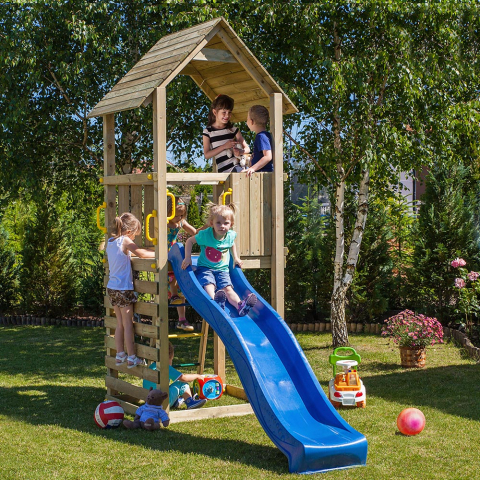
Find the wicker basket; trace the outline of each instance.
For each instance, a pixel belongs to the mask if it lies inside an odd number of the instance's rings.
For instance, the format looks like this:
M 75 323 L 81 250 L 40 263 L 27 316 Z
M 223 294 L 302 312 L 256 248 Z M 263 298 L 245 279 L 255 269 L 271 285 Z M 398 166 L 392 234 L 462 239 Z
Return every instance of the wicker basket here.
M 421 368 L 425 367 L 426 357 L 426 348 L 424 347 L 413 348 L 409 347 L 400 347 L 401 366 L 404 368 Z

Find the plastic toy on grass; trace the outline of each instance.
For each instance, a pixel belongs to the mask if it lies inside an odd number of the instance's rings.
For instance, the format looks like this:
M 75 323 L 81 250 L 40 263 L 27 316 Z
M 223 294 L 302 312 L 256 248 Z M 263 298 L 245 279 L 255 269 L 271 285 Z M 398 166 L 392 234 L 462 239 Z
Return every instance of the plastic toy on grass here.
M 117 428 L 122 422 L 124 418 L 124 411 L 122 407 L 118 402 L 112 401 L 104 401 L 98 405 L 95 411 L 94 415 L 94 419 L 97 426 L 103 429 L 108 429 Z
M 361 358 L 352 347 L 337 347 L 329 357 L 329 361 L 333 368 L 333 374 L 334 378 L 329 381 L 329 397 L 330 401 L 335 408 L 342 406 L 350 406 L 362 408 L 366 408 L 366 393 L 364 385 L 357 372 L 357 365 L 361 362 Z M 337 368 L 342 370 L 337 373 Z
M 422 432 L 425 426 L 426 421 L 423 413 L 419 409 L 413 408 L 407 408 L 400 413 L 397 418 L 397 426 L 400 432 L 404 435 L 411 436 L 416 435 Z
M 222 395 L 224 390 L 223 385 L 222 379 L 217 375 L 205 375 L 205 379 L 198 379 L 194 381 L 193 386 L 193 393 L 198 395 L 200 399 L 214 400 L 219 399 Z

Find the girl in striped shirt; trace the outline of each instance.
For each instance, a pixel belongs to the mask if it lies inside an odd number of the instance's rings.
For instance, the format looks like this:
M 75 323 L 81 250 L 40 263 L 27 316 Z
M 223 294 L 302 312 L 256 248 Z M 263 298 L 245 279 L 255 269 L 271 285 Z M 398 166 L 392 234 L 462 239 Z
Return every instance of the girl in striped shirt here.
M 251 152 L 249 148 L 238 128 L 233 125 L 230 120 L 235 101 L 230 97 L 226 95 L 218 95 L 212 103 L 208 118 L 208 125 L 203 131 L 203 136 L 204 154 L 206 159 L 215 158 L 216 167 L 216 171 L 226 173 L 238 171 L 242 171 L 243 167 L 236 165 L 236 158 L 244 154 Z

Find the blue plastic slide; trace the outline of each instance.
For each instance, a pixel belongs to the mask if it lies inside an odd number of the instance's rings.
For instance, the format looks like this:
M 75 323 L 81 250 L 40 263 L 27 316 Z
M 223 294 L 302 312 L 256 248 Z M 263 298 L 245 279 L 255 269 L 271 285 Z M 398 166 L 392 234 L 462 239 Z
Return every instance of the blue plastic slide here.
M 252 291 L 258 296 L 258 302 L 246 317 L 238 317 L 236 310 L 227 304 L 225 312 L 210 298 L 199 284 L 191 267 L 182 271 L 181 266 L 184 255 L 184 246 L 178 243 L 170 249 L 169 258 L 181 290 L 190 304 L 212 327 L 222 340 L 232 360 L 253 410 L 264 430 L 276 446 L 288 457 L 289 472 L 312 473 L 352 467 L 366 464 L 367 450 L 366 438 L 347 424 L 331 405 L 315 376 L 302 350 L 287 325 L 272 307 L 255 292 L 238 266 L 230 270 L 233 287 L 241 298 Z

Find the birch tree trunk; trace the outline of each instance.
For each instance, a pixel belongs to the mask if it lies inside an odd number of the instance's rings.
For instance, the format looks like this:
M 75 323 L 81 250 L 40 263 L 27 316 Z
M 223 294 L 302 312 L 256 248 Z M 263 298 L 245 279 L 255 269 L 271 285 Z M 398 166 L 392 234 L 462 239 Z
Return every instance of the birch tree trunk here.
M 333 290 L 331 298 L 331 315 L 332 335 L 333 347 L 348 345 L 348 334 L 345 319 L 345 293 L 342 288 L 343 278 L 343 262 L 345 249 L 344 236 L 344 213 L 345 191 L 345 173 L 342 160 L 341 130 L 339 101 L 336 101 L 333 123 L 334 137 L 334 144 L 337 174 L 338 178 L 336 186 L 335 207 L 335 218 L 336 244 L 334 266 L 334 281 Z M 341 41 L 336 28 L 336 23 L 334 26 L 335 59 L 339 64 L 341 56 Z
M 350 245 L 346 266 L 345 273 L 343 268 L 344 246 L 343 217 L 343 206 L 344 184 L 342 183 L 337 186 L 336 210 L 336 230 L 337 236 L 334 278 L 334 285 L 331 300 L 331 308 L 332 340 L 334 348 L 348 345 L 348 334 L 345 317 L 345 308 L 346 294 L 352 282 L 358 260 L 362 240 L 366 222 L 368 210 L 369 176 L 369 168 L 362 170 L 362 177 L 359 187 L 357 212 L 354 231 Z

